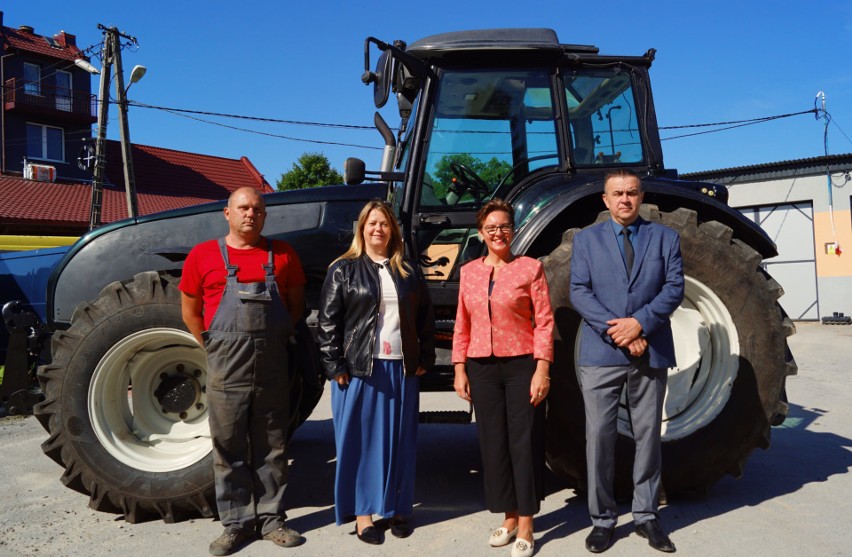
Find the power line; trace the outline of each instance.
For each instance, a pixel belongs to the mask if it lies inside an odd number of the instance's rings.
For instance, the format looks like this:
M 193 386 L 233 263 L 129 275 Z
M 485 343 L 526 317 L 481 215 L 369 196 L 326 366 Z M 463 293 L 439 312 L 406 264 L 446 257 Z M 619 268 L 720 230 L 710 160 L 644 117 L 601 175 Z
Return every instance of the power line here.
M 42 66 L 43 65 L 36 64 L 39 68 L 40 73 L 39 78 L 39 85 L 48 78 L 52 77 L 61 71 L 72 69 L 76 63 L 63 59 L 56 62 Z M 13 88 L 7 88 L 7 91 L 22 91 L 31 83 L 20 80 L 21 85 L 17 85 Z M 100 47 L 101 43 L 97 43 L 81 50 L 81 53 L 85 55 L 94 49 Z M 51 72 L 53 69 L 52 73 L 45 74 L 44 72 Z
M 200 115 L 239 119 L 272 123 L 278 123 L 319 127 L 343 129 L 372 130 L 376 128 L 369 126 L 328 123 L 292 120 L 263 117 L 240 115 L 224 113 L 159 106 L 150 105 L 136 101 L 129 101 L 128 105 L 144 108 L 155 109 L 173 113 L 193 114 Z
M 205 123 L 239 131 L 300 142 L 312 143 L 379 150 L 381 148 L 370 146 L 337 142 L 307 139 L 287 136 L 232 126 L 188 115 L 198 115 L 237 119 L 270 123 L 276 123 L 337 129 L 362 130 L 374 130 L 372 126 L 284 119 L 189 109 L 152 105 L 136 101 L 128 101 L 129 105 L 144 108 L 159 110 Z M 815 108 L 805 111 L 741 120 L 673 126 L 659 126 L 660 130 L 726 126 L 722 128 L 688 134 L 684 134 L 660 139 L 668 140 L 724 131 L 737 128 L 805 114 L 815 114 Z
M 184 113 L 175 112 L 164 108 L 159 109 L 174 115 L 205 123 L 239 131 L 260 135 L 293 141 L 327 145 L 339 146 L 375 150 L 383 149 L 379 147 L 338 142 L 301 138 L 299 138 L 243 128 L 203 119 Z
M 834 124 L 843 136 L 851 143 L 852 143 L 852 139 L 848 136 L 835 120 L 832 118 L 830 122 L 832 124 Z
M 732 124 L 722 128 L 662 138 L 661 141 L 689 137 L 711 133 L 719 132 L 746 126 L 762 123 L 784 118 L 806 114 L 812 114 L 816 113 L 816 109 L 811 109 L 804 111 L 794 113 L 737 121 L 702 124 L 698 124 L 682 126 L 661 127 L 658 129 L 676 129 L 702 127 L 708 127 Z
M 713 123 L 697 124 L 674 126 L 660 126 L 659 129 L 679 129 L 727 125 L 738 124 L 756 123 L 805 114 L 812 114 L 816 112 L 816 109 L 809 109 L 809 110 L 779 115 L 740 120 L 717 122 Z
M 87 130 L 85 131 L 66 131 L 64 128 L 57 126 L 42 124 L 34 124 L 34 125 L 52 128 L 62 130 L 64 139 L 82 139 L 91 138 L 91 132 Z M 42 140 L 36 140 L 30 141 L 29 139 L 17 137 L 18 138 L 7 138 L 6 143 L 9 146 L 25 146 L 41 144 Z
M 373 130 L 372 126 L 309 121 L 304 121 L 263 117 L 217 112 L 151 105 L 137 101 L 129 101 L 129 105 L 144 108 L 166 111 L 177 115 L 184 114 L 192 114 L 263 122 L 342 129 Z M 815 113 L 814 108 L 806 111 L 741 120 L 671 126 L 659 126 L 660 130 L 695 128 L 704 127 L 731 126 L 720 130 L 712 130 L 704 133 L 710 133 L 727 129 L 795 116 Z M 684 135 L 670 138 L 681 137 L 686 137 L 690 135 Z M 217 124 L 204 120 L 199 120 L 209 123 Z

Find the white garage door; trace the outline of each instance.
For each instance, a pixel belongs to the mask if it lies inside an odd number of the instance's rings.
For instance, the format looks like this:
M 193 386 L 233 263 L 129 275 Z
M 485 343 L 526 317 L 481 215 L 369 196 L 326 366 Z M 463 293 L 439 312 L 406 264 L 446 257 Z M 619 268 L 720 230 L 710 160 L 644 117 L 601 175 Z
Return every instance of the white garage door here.
M 763 265 L 773 278 L 781 284 L 785 293 L 779 302 L 793 320 L 819 320 L 817 283 L 814 246 L 813 209 L 811 201 L 773 206 L 742 208 L 738 209 L 746 216 L 761 226 L 776 244 L 779 253 L 777 257 L 763 261 Z

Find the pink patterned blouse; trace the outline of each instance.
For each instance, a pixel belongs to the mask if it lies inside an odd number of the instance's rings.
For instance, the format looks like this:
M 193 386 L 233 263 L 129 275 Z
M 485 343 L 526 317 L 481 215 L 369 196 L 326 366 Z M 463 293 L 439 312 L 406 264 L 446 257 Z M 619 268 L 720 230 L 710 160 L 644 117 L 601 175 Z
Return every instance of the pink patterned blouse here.
M 536 259 L 520 256 L 502 268 L 494 284 L 490 298 L 490 312 L 489 307 L 489 283 L 493 267 L 485 265 L 483 257 L 465 264 L 461 270 L 459 300 L 454 330 L 452 357 L 453 363 L 464 363 L 467 359 L 493 356 L 504 357 L 532 354 L 535 359 L 553 361 L 553 321 L 548 288 L 542 264 Z

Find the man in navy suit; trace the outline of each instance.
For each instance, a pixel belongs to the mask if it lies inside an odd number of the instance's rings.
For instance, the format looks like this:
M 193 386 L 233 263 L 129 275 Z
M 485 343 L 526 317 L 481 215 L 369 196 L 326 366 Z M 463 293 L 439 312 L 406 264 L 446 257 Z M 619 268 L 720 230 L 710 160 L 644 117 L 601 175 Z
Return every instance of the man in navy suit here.
M 618 404 L 622 391 L 626 389 L 631 427 L 636 446 L 633 475 L 634 489 L 632 510 L 636 533 L 647 539 L 653 549 L 674 553 L 675 547 L 658 523 L 658 507 L 661 471 L 661 423 L 668 368 L 676 366 L 670 316 L 683 300 L 684 282 L 678 232 L 665 226 L 639 219 L 639 208 L 643 200 L 642 182 L 633 171 L 618 169 L 605 177 L 603 200 L 612 218 L 581 231 L 574 236 L 570 291 L 571 302 L 582 318 L 578 364 L 586 414 L 586 452 L 588 472 L 588 502 L 593 528 L 586 540 L 586 548 L 595 554 L 610 548 L 618 514 L 613 491 Z

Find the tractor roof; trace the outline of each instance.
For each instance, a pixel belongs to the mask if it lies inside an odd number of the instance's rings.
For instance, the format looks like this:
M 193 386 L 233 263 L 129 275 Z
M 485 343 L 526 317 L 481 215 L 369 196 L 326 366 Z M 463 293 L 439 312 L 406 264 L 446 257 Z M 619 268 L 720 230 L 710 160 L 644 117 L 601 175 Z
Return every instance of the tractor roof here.
M 421 59 L 443 58 L 450 53 L 493 50 L 512 51 L 528 51 L 549 52 L 556 54 L 571 52 L 582 54 L 597 54 L 600 49 L 591 45 L 582 45 L 560 44 L 556 33 L 553 29 L 539 28 L 511 28 L 507 29 L 491 29 L 451 32 L 434 35 L 415 41 L 406 50 Z

